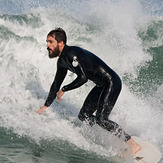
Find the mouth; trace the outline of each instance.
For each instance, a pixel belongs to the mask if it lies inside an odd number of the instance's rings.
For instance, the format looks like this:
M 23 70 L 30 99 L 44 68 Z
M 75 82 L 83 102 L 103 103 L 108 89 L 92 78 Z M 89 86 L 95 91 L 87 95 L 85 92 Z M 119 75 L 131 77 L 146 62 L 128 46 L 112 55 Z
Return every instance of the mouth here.
M 52 51 L 52 49 L 48 48 L 47 49 L 48 51 Z

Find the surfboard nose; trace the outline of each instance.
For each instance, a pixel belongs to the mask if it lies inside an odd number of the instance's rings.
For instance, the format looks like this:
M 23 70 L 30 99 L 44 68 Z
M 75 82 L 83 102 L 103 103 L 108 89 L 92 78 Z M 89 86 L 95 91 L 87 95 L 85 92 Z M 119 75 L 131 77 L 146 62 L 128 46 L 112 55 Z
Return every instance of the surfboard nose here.
M 136 136 L 132 136 L 132 139 L 139 144 L 142 148 L 141 150 L 137 152 L 133 158 L 134 159 L 134 163 L 157 163 L 159 162 L 161 158 L 161 154 L 157 147 L 150 143 L 151 142 L 146 141 L 141 138 Z

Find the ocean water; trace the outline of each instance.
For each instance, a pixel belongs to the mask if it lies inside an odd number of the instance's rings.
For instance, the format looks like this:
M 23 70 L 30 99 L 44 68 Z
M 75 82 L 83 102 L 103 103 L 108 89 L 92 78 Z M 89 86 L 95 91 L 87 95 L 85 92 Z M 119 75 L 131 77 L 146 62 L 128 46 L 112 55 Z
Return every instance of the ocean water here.
M 120 75 L 123 81 L 123 88 L 118 100 L 109 118 L 120 124 L 125 131 L 131 135 L 136 135 L 155 144 L 163 155 L 163 56 L 163 0 L 104 0 L 100 1 L 96 0 L 59 0 L 28 0 L 23 1 L 19 0 L 0 0 L 0 75 L 1 73 L 0 85 L 0 163 L 109 163 L 133 163 L 129 155 L 124 161 L 118 158 L 119 153 L 124 150 L 124 143 L 96 125 L 92 127 L 80 122 L 77 117 L 79 111 L 88 93 L 94 85 L 91 81 L 79 88 L 64 94 L 62 102 L 55 100 L 42 116 L 35 113 L 45 102 L 50 87 L 55 75 L 57 59 L 49 60 L 46 48 L 46 37 L 48 32 L 56 27 L 62 27 L 67 32 L 68 40 L 68 45 L 74 45 L 82 47 L 96 54 L 101 58 Z M 66 78 L 63 84 L 71 82 L 75 78 L 75 74 L 69 73 Z M 163 157 L 159 163 L 163 163 Z

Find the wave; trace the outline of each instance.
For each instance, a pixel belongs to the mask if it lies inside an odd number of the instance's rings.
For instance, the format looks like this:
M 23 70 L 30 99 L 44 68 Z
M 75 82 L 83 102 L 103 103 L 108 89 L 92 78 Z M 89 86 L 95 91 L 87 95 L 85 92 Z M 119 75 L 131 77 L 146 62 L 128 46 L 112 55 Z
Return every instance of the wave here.
M 44 103 L 55 74 L 56 68 L 56 60 L 48 60 L 46 49 L 46 36 L 48 32 L 56 27 L 60 27 L 64 28 L 68 36 L 68 44 L 80 46 L 93 52 L 99 56 L 115 70 L 119 73 L 123 80 L 123 89 L 118 101 L 110 117 L 122 126 L 128 133 L 149 139 L 161 149 L 162 135 L 162 103 L 163 82 L 162 69 L 162 52 L 163 48 L 162 43 L 162 32 L 163 22 L 161 17 L 146 14 L 141 7 L 140 1 L 104 1 L 99 2 L 97 1 L 80 2 L 72 1 L 69 3 L 65 1 L 56 1 L 56 6 L 54 3 L 49 7 L 45 6 L 41 8 L 42 1 L 36 1 L 33 9 L 26 11 L 31 7 L 29 3 L 25 9 L 25 3 L 19 4 L 20 1 L 13 1 L 16 10 L 13 15 L 9 10 L 12 4 L 8 5 L 8 13 L 4 11 L 0 16 L 0 66 L 1 78 L 0 83 L 1 87 L 0 104 L 0 127 L 6 130 L 0 133 L 6 133 L 9 129 L 14 134 L 19 135 L 21 140 L 25 136 L 27 142 L 32 141 L 36 146 L 45 141 L 47 144 L 46 149 L 52 141 L 62 151 L 65 147 L 64 151 L 68 150 L 64 144 L 68 143 L 71 150 L 76 147 L 77 153 L 88 151 L 91 153 L 88 157 L 92 158 L 92 153 L 96 153 L 98 157 L 102 156 L 107 158 L 116 155 L 119 148 L 118 144 L 109 143 L 115 139 L 107 133 L 97 127 L 90 128 L 82 123 L 77 119 L 77 115 L 88 92 L 92 87 L 93 83 L 89 82 L 80 88 L 66 94 L 62 103 L 55 101 L 44 115 L 36 115 L 35 111 L 39 109 Z M 64 82 L 68 83 L 73 80 L 75 76 L 69 72 L 68 76 Z M 107 142 L 103 143 L 104 138 Z M 76 153 L 75 150 L 71 153 Z M 48 4 L 52 2 L 49 0 Z
M 138 77 L 134 79 L 130 77 L 132 76 L 128 74 L 129 78 L 127 78 L 127 81 L 128 83 L 132 88 L 134 92 L 135 88 L 137 88 L 137 92 L 145 95 L 148 96 L 153 94 L 158 91 L 162 87 L 163 77 L 162 73 L 163 57 L 162 55 L 163 45 L 162 39 L 163 33 L 161 30 L 162 27 L 163 29 L 163 22 L 160 18 L 159 20 L 155 19 L 157 20 L 153 20 L 145 27 L 147 28 L 140 28 L 138 32 L 138 35 L 142 42 L 143 51 L 150 54 L 152 58 L 152 60 L 147 62 L 142 66 L 139 66 L 138 69 Z

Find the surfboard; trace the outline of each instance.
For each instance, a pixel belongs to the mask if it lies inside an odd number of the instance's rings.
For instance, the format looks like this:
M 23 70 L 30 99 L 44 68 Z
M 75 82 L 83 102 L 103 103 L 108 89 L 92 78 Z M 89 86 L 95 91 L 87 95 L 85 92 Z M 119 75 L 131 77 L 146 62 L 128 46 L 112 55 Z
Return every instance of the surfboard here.
M 149 142 L 144 140 L 141 138 L 136 136 L 132 136 L 132 139 L 142 147 L 142 149 L 136 153 L 134 157 L 133 156 L 134 162 L 135 163 L 158 163 L 161 158 L 161 154 L 159 150 L 158 150 L 156 146 L 155 146 Z

